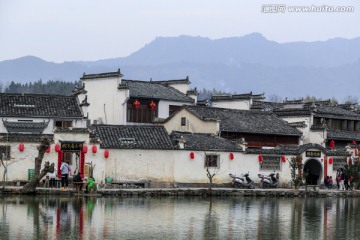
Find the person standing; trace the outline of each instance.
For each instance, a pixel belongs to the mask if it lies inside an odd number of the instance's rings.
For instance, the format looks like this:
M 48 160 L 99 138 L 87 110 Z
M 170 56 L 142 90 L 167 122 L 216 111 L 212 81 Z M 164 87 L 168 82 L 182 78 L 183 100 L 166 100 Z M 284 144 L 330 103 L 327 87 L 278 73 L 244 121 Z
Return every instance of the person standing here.
M 61 165 L 60 169 L 61 171 L 62 177 L 61 182 L 62 180 L 62 188 L 63 190 L 68 188 L 68 178 L 70 170 L 70 168 L 68 162 L 63 162 Z
M 56 166 L 55 168 L 54 166 L 54 170 L 51 174 L 50 172 L 48 173 L 49 181 L 49 187 L 51 188 L 55 188 L 56 186 L 57 170 Z

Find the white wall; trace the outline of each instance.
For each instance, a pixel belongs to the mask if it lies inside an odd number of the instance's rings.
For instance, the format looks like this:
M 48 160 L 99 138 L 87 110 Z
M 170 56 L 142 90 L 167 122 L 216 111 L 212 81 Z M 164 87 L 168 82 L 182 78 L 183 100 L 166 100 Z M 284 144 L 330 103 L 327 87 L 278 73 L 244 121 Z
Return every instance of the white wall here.
M 219 131 L 220 127 L 220 122 L 215 120 L 211 121 L 205 121 L 201 120 L 191 113 L 186 110 L 187 109 L 183 109 L 180 111 L 170 119 L 164 124 L 165 129 L 170 133 L 173 131 L 179 131 L 197 133 L 206 133 L 213 134 L 217 135 Z M 182 116 L 186 118 L 186 126 L 181 126 L 181 120 Z
M 179 102 L 171 101 L 161 100 L 159 101 L 158 112 L 158 117 L 164 119 L 169 117 L 169 106 L 172 105 L 177 106 L 190 105 L 194 105 L 190 103 Z
M 222 108 L 234 109 L 243 110 L 250 110 L 250 106 L 251 104 L 249 99 L 247 100 L 240 100 L 222 101 L 213 101 L 211 106 L 213 107 Z
M 82 81 L 85 83 L 85 90 L 87 91 L 88 101 L 89 104 L 88 109 L 89 119 L 94 120 L 101 119 L 102 123 L 107 124 L 125 124 L 124 119 L 124 107 L 126 110 L 126 103 L 128 94 L 128 90 L 118 90 L 118 85 L 120 82 L 120 78 L 112 78 L 86 79 Z

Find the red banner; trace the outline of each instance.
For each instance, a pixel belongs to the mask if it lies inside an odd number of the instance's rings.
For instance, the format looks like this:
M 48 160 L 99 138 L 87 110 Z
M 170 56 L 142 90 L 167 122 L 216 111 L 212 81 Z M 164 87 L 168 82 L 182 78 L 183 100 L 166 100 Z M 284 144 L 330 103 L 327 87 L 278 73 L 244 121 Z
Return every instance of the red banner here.
M 79 168 L 80 170 L 80 174 L 81 178 L 84 178 L 84 171 L 85 159 L 85 155 L 83 151 L 80 151 L 80 164 Z
M 62 179 L 61 178 L 61 172 L 60 168 L 62 163 L 63 153 L 64 152 L 60 150 L 58 153 L 58 159 L 57 174 L 58 178 Z

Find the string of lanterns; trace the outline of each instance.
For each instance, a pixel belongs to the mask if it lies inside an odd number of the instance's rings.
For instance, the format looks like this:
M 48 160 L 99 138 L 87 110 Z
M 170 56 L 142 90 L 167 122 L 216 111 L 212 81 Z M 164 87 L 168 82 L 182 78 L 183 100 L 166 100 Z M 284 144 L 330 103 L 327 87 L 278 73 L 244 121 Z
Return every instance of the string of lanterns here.
M 133 102 L 134 109 L 135 108 L 137 110 L 139 109 L 141 104 L 140 101 L 136 100 Z M 152 111 L 154 111 L 155 110 L 157 105 L 156 104 L 154 101 L 151 101 L 149 104 L 149 106 L 151 110 Z

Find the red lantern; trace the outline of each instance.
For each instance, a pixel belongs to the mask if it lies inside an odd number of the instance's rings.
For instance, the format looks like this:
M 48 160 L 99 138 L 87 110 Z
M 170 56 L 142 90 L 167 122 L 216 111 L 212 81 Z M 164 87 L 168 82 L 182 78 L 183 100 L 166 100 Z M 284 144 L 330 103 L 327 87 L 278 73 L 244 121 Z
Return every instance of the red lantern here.
M 92 152 L 95 154 L 97 151 L 97 147 L 98 146 L 94 145 L 92 147 Z
M 190 158 L 193 159 L 195 158 L 195 156 L 194 152 L 191 152 L 190 154 Z
M 50 153 L 51 150 L 49 145 L 49 149 L 48 147 L 45 152 L 48 153 Z
M 24 151 L 24 145 L 25 144 L 21 143 L 19 145 L 19 150 L 20 152 Z
M 139 109 L 140 105 L 140 102 L 137 100 L 136 99 L 133 103 L 133 106 L 136 108 L 134 109 Z
M 87 145 L 83 145 L 83 147 L 82 151 L 85 155 L 86 154 L 88 150 L 88 146 Z
M 262 163 L 263 162 L 263 158 L 262 155 L 259 155 L 258 158 L 259 163 Z
M 55 152 L 59 152 L 61 149 L 60 148 L 60 144 L 57 143 L 55 146 Z
M 281 158 L 282 162 L 285 163 L 286 161 L 286 157 L 283 155 Z
M 356 145 L 356 141 L 352 141 L 352 145 Z
M 109 157 L 109 150 L 107 148 L 104 152 L 104 157 L 107 158 Z
M 152 100 L 150 104 L 149 105 L 149 106 L 152 112 L 153 111 L 154 111 L 156 107 L 156 105 Z
M 334 140 L 331 140 L 329 145 L 330 149 L 334 149 L 335 148 L 335 144 Z
M 333 158 L 329 158 L 329 160 L 328 158 L 329 164 L 333 164 Z
M 348 164 L 348 165 L 352 165 L 352 161 L 351 157 L 349 157 Z
M 229 156 L 230 160 L 233 160 L 234 158 L 234 153 L 230 153 Z

